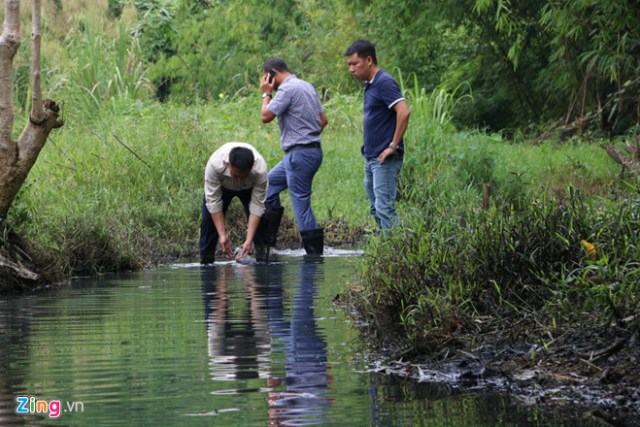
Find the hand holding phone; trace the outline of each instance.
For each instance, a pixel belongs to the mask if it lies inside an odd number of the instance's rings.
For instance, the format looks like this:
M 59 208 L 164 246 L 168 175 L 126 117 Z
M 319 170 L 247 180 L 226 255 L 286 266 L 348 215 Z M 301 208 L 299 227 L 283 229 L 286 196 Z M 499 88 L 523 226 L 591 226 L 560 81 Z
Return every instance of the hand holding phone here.
M 268 82 L 269 84 L 273 84 L 274 76 L 275 78 L 276 71 L 272 69 L 273 70 L 269 70 Z

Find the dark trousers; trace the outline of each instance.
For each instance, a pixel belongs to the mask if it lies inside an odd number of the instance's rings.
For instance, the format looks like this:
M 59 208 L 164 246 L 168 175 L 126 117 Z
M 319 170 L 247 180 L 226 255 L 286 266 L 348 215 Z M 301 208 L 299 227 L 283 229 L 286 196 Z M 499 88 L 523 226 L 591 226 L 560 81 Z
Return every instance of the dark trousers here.
M 199 245 L 200 257 L 202 261 L 211 262 L 214 260 L 214 256 L 219 237 L 218 232 L 213 222 L 212 217 L 206 206 L 206 198 L 203 198 L 201 214 L 200 235 Z M 223 204 L 222 211 L 225 216 L 231 202 L 234 197 L 238 197 L 242 203 L 246 217 L 249 218 L 249 206 L 251 199 L 252 189 L 237 191 L 230 190 L 222 188 L 222 198 Z M 256 244 L 260 244 L 265 237 L 265 230 L 261 221 L 254 240 Z

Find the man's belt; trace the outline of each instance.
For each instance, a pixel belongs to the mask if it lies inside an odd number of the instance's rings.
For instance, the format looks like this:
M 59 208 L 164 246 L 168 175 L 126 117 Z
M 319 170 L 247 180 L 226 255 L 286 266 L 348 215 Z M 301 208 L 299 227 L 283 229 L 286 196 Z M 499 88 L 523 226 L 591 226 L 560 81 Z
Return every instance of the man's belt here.
M 285 154 L 291 151 L 306 148 L 320 148 L 322 143 L 318 142 L 313 142 L 311 143 L 294 145 L 290 147 L 285 150 Z

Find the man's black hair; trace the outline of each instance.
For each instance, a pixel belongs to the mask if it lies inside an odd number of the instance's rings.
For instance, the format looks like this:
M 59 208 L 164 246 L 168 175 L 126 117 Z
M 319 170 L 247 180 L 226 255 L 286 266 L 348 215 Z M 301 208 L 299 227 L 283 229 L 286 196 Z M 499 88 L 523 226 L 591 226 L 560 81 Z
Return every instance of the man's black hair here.
M 263 72 L 268 72 L 272 70 L 279 72 L 290 72 L 285 61 L 281 58 L 273 57 L 275 58 L 270 58 L 266 60 L 263 66 Z
M 229 164 L 234 167 L 243 172 L 249 172 L 253 167 L 255 159 L 252 150 L 245 147 L 235 147 L 230 151 L 229 158 Z
M 358 57 L 363 58 L 372 57 L 373 63 L 377 65 L 377 59 L 375 45 L 368 40 L 364 39 L 359 39 L 352 43 L 347 49 L 344 56 L 350 56 L 354 54 L 354 53 L 358 55 Z

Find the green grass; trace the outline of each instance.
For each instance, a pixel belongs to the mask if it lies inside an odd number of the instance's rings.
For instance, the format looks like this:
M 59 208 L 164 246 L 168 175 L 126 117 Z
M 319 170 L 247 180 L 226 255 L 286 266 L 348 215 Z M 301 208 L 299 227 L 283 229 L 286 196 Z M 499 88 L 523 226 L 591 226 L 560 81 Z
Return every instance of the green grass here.
M 211 152 L 227 141 L 244 141 L 255 145 L 272 168 L 282 157 L 277 123 L 262 124 L 259 117 L 259 97 L 236 98 L 191 107 L 130 99 L 126 94 L 115 94 L 106 101 L 111 107 L 99 114 L 70 107 L 65 115 L 65 126 L 53 133 L 10 213 L 9 221 L 44 256 L 56 275 L 67 275 L 77 270 L 100 271 L 116 268 L 135 268 L 175 257 L 190 257 L 196 253 L 204 166 Z M 421 203 L 428 203 L 444 213 L 453 206 L 480 207 L 481 182 L 488 180 L 494 184 L 493 197 L 497 200 L 514 199 L 529 191 L 563 192 L 568 184 L 600 191 L 616 179 L 617 169 L 602 150 L 592 144 L 516 144 L 479 132 L 458 132 L 454 129 L 429 125 L 432 116 L 418 109 L 413 112 L 407 138 L 408 152 L 401 178 L 401 200 L 398 205 L 402 216 L 420 214 Z M 325 104 L 330 123 L 323 135 L 324 162 L 314 182 L 313 206 L 319 220 L 328 230 L 328 242 L 333 245 L 352 243 L 373 227 L 362 182 L 363 164 L 360 153 L 362 112 L 360 96 L 336 96 Z M 235 225 L 235 239 L 242 233 L 243 218 L 239 209 L 232 207 L 230 223 Z M 291 240 L 298 239 L 289 208 L 283 233 Z M 92 241 L 102 250 L 91 251 L 85 246 Z M 282 199 L 286 208 L 291 205 L 286 193 Z
M 396 344 L 438 349 L 442 340 L 450 339 L 457 322 L 470 332 L 474 329 L 474 318 L 502 319 L 506 323 L 519 319 L 534 321 L 542 328 L 554 329 L 558 326 L 607 324 L 626 318 L 636 318 L 640 311 L 638 292 L 640 281 L 640 224 L 638 214 L 640 191 L 624 199 L 594 197 L 571 188 L 565 199 L 559 201 L 549 196 L 527 195 L 519 209 L 503 205 L 484 210 L 469 207 L 452 199 L 423 205 L 421 209 L 406 209 L 403 220 L 405 225 L 390 237 L 373 239 L 367 247 L 361 266 L 364 291 L 355 302 L 374 325 L 397 339 Z M 583 239 L 595 245 L 596 254 L 591 258 L 582 244 Z
M 196 251 L 204 168 L 211 153 L 225 142 L 242 141 L 251 143 L 262 153 L 271 168 L 282 158 L 277 124 L 262 125 L 259 115 L 260 101 L 258 96 L 190 108 L 150 102 L 144 103 L 116 97 L 113 104 L 119 106 L 117 113 L 99 114 L 90 119 L 84 116 L 67 114 L 64 128 L 53 133 L 11 211 L 9 220 L 37 248 L 56 259 L 56 270 L 65 275 L 77 269 L 92 271 L 152 264 L 169 256 L 193 256 Z M 345 121 L 353 112 L 340 110 L 356 108 L 357 100 L 337 99 L 335 103 L 336 118 L 323 133 L 324 162 L 314 182 L 313 205 L 320 222 L 333 230 L 347 232 L 347 236 L 329 235 L 333 245 L 353 241 L 353 235 L 371 222 L 361 181 L 360 137 L 350 122 Z M 108 257 L 94 255 L 94 262 L 81 259 L 94 253 L 84 246 L 87 240 L 114 253 Z M 230 223 L 243 222 L 238 201 L 232 207 Z M 288 208 L 286 224 L 292 228 L 292 213 Z M 283 194 L 284 207 L 290 207 L 289 195 Z
M 602 324 L 636 316 L 640 313 L 640 300 L 637 296 L 640 273 L 637 261 L 640 257 L 640 225 L 637 212 L 640 201 L 640 184 L 634 177 L 621 175 L 619 168 L 594 140 L 550 141 L 507 141 L 500 135 L 474 131 L 456 131 L 442 108 L 451 108 L 456 102 L 438 92 L 430 94 L 415 90 L 408 93 L 409 104 L 415 105 L 407 137 L 408 154 L 400 179 L 401 201 L 399 208 L 402 226 L 389 236 L 373 238 L 365 247 L 365 255 L 360 266 L 362 291 L 353 294 L 354 302 L 378 339 L 384 343 L 413 348 L 420 353 L 436 351 L 456 339 L 456 330 L 474 331 L 476 319 L 493 319 L 508 331 L 514 321 L 535 321 L 535 329 L 548 330 L 583 324 Z M 595 245 L 598 254 L 592 260 L 581 244 L 585 240 Z M 492 187 L 488 207 L 482 202 L 486 185 Z

